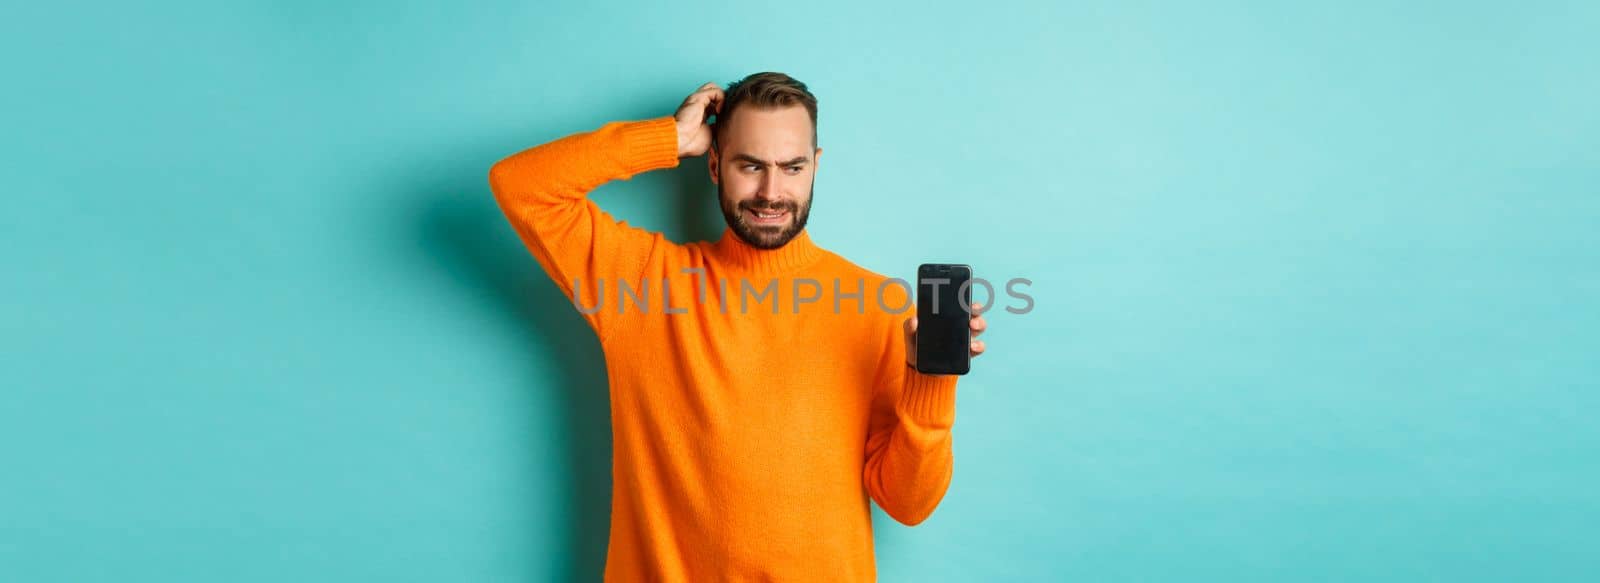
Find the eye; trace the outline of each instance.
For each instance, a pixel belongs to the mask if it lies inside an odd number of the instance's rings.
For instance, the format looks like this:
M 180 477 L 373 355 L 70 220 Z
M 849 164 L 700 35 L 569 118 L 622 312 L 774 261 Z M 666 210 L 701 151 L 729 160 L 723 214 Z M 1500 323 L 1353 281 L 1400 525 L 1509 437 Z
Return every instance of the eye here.
M 753 164 L 747 164 L 742 167 L 747 171 L 752 171 L 759 170 L 760 166 Z
M 802 170 L 802 166 L 791 166 L 786 169 L 790 172 L 788 173 L 794 174 L 798 173 Z

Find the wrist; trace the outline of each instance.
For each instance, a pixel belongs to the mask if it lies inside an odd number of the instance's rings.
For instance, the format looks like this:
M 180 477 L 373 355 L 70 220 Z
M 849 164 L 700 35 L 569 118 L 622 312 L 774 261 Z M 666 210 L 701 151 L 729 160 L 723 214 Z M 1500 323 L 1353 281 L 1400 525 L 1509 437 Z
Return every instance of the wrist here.
M 949 429 L 953 425 L 954 417 L 956 387 L 960 377 L 952 375 L 937 375 L 922 373 L 913 368 L 906 371 L 901 395 L 897 404 L 897 411 L 902 419 L 913 423 L 921 428 L 931 430 Z
M 693 134 L 686 131 L 682 123 L 675 123 L 676 141 L 676 153 L 679 158 L 687 157 L 688 155 L 685 150 Z

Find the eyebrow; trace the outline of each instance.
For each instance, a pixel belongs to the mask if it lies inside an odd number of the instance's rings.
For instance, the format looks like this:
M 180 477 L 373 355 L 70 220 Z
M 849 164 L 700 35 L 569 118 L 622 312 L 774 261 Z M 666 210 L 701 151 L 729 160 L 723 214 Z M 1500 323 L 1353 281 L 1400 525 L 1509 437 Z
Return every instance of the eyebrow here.
M 733 156 L 733 160 L 752 163 L 760 165 L 774 165 L 774 163 L 770 163 L 757 157 L 747 154 L 741 153 Z M 789 160 L 776 162 L 775 165 L 780 166 L 790 166 L 803 164 L 809 161 L 809 157 L 802 155 Z

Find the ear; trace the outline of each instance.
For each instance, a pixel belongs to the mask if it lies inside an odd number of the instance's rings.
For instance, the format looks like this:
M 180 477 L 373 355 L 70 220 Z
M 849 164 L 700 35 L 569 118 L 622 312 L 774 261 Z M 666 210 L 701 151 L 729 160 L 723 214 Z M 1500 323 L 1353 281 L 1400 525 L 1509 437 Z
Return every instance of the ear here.
M 820 158 L 823 152 L 823 148 L 817 147 L 814 152 L 813 163 L 816 168 L 820 170 Z
M 712 147 L 708 151 L 707 159 L 708 169 L 711 179 L 714 184 L 720 184 L 719 165 L 719 158 L 716 146 Z

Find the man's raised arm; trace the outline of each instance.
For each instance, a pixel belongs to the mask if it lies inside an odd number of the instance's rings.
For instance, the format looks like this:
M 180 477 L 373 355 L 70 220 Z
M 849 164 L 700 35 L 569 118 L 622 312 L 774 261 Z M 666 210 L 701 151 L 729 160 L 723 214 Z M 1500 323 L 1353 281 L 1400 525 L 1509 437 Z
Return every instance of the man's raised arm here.
M 955 418 L 957 376 L 923 374 L 916 369 L 915 331 L 917 323 L 915 316 L 903 320 L 900 334 L 891 332 L 879 366 L 879 387 L 884 390 L 875 401 L 870 421 L 863 480 L 869 494 L 892 518 L 906 525 L 916 525 L 925 520 L 942 501 L 953 476 L 953 445 L 951 432 Z M 988 328 L 980 304 L 974 303 L 968 311 L 973 338 L 970 351 L 974 359 L 986 350 L 983 340 L 976 339 Z M 909 296 L 889 299 L 889 305 L 906 305 Z
M 611 287 L 613 296 L 619 279 L 635 283 L 654 245 L 663 240 L 657 234 L 619 222 L 586 197 L 588 193 L 601 184 L 651 170 L 677 166 L 678 135 L 674 118 L 667 116 L 650 120 L 607 123 L 597 130 L 572 135 L 519 152 L 494 164 L 488 177 L 496 200 L 525 245 L 571 301 L 575 284 L 581 288 L 580 307 L 596 306 L 601 297 L 597 286 Z M 602 337 L 601 320 L 607 310 L 601 309 L 583 315 Z
M 494 196 L 524 244 L 569 299 L 573 300 L 575 282 L 582 290 L 575 301 L 590 324 L 604 340 L 601 282 L 615 292 L 618 280 L 627 280 L 634 285 L 655 245 L 669 244 L 663 236 L 619 222 L 586 197 L 589 192 L 602 184 L 652 170 L 678 166 L 679 158 L 704 154 L 710 142 L 710 130 L 705 121 L 720 108 L 723 92 L 714 82 L 705 84 L 687 98 L 674 115 L 639 121 L 610 122 L 593 131 L 572 135 L 519 152 L 496 163 L 488 174 Z
M 955 396 L 958 377 L 924 374 L 907 365 L 903 350 L 893 350 L 903 345 L 899 337 L 894 336 L 880 366 L 880 385 L 885 391 L 875 403 L 869 429 L 863 480 L 868 493 L 890 517 L 909 526 L 919 524 L 931 515 L 945 495 L 953 475 L 953 447 L 951 431 L 955 420 Z

